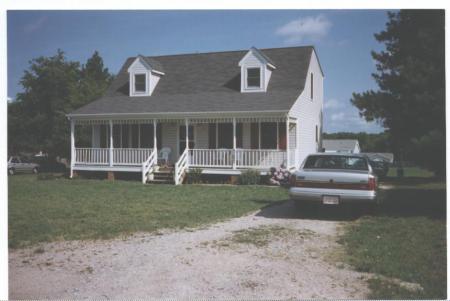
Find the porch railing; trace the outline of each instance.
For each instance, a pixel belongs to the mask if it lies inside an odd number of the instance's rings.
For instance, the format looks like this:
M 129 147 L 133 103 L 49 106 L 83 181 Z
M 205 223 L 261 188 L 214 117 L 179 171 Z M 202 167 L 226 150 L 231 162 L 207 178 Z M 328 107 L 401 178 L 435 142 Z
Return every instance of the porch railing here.
M 236 149 L 236 151 L 232 149 L 189 149 L 189 167 L 207 167 L 230 168 L 236 167 L 237 168 L 263 168 L 278 167 L 283 164 L 286 164 L 287 155 L 285 150 L 273 150 L 265 149 L 267 150 L 253 149 Z
M 150 155 L 144 163 L 142 163 L 142 183 L 145 184 L 147 179 L 147 174 L 152 173 L 154 166 L 157 165 L 157 152 L 156 148 L 154 149 L 153 149 Z
M 188 162 L 189 153 L 187 148 L 184 151 L 175 164 L 174 171 L 174 179 L 175 185 L 178 185 L 182 183 L 182 180 L 185 172 L 189 165 Z
M 88 164 L 105 165 L 109 164 L 109 149 L 107 148 L 76 148 L 75 151 L 75 163 L 82 164 Z
M 139 166 L 149 158 L 153 151 L 153 148 L 114 148 L 112 152 L 113 165 L 134 165 Z M 102 165 L 106 165 L 110 164 L 110 148 L 75 148 L 75 164 L 85 164 Z
M 140 165 L 147 160 L 152 153 L 153 149 L 149 148 L 113 148 L 113 163 L 116 165 Z
M 236 149 L 236 166 L 243 168 L 249 168 L 253 167 L 258 168 L 264 168 L 279 167 L 283 164 L 286 164 L 286 150 L 253 149 L 247 150 L 241 149 Z
M 189 149 L 189 166 L 192 167 L 232 167 L 234 158 L 234 151 L 231 149 Z

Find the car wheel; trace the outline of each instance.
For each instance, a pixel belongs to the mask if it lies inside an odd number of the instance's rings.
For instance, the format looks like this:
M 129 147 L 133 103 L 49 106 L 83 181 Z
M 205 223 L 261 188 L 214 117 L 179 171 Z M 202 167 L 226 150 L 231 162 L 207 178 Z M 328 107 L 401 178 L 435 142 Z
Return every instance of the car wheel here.
M 10 175 L 14 175 L 15 174 L 15 170 L 13 168 L 9 168 L 11 169 L 8 169 L 8 174 Z
M 33 168 L 32 172 L 34 173 L 32 174 L 37 174 L 38 173 L 38 169 L 36 168 L 37 167 Z

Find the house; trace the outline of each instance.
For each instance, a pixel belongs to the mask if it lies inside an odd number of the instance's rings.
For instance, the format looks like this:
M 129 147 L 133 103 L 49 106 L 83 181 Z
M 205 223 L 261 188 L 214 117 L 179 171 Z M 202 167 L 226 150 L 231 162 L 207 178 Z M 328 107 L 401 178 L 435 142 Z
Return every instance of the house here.
M 285 166 L 290 169 L 297 167 L 309 153 L 317 152 L 320 148 L 322 128 L 323 88 L 323 73 L 314 46 L 262 49 L 252 48 L 247 50 L 158 56 L 139 56 L 128 58 L 104 95 L 100 98 L 68 114 L 71 127 L 71 177 L 74 171 L 105 171 L 111 176 L 120 171 L 141 173 L 143 182 L 162 171 L 160 165 L 168 165 L 175 184 L 181 183 L 186 172 L 193 168 L 201 168 L 204 174 L 238 175 L 245 169 L 255 169 L 264 174 L 272 167 Z M 84 141 L 76 133 L 89 133 L 90 141 Z
M 365 153 L 370 160 L 373 161 L 382 161 L 391 164 L 393 164 L 394 160 L 394 154 L 392 153 Z
M 322 147 L 324 152 L 337 152 L 356 153 L 360 153 L 360 148 L 358 140 L 352 139 L 323 139 Z

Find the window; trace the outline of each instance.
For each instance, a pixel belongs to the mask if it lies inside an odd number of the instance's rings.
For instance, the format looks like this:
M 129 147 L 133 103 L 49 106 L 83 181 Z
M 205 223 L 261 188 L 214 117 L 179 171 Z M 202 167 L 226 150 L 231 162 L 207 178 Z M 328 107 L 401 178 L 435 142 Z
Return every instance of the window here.
M 134 79 L 135 88 L 135 92 L 145 92 L 146 90 L 146 75 L 144 74 L 135 74 Z
M 261 75 L 260 72 L 260 68 L 247 68 L 247 88 L 260 88 L 261 81 L 260 79 Z
M 109 136 L 109 125 L 102 124 L 101 126 L 100 124 L 100 147 L 103 148 L 109 148 L 110 137 Z
M 311 73 L 310 80 L 310 92 L 311 100 L 313 100 L 314 92 L 313 93 L 314 89 L 314 80 L 313 73 Z
M 208 144 L 210 149 L 215 149 L 217 148 L 217 144 L 216 128 L 216 123 L 211 123 L 209 124 L 208 125 Z
M 250 132 L 250 140 L 251 138 L 250 144 L 250 148 L 253 149 L 259 149 L 259 124 L 257 123 L 251 123 Z
M 368 170 L 367 160 L 361 157 L 343 156 L 332 156 L 314 155 L 308 157 L 303 168 L 308 169 L 336 169 L 359 170 Z
M 276 149 L 277 147 L 277 124 L 274 122 L 262 122 L 261 125 L 261 149 Z

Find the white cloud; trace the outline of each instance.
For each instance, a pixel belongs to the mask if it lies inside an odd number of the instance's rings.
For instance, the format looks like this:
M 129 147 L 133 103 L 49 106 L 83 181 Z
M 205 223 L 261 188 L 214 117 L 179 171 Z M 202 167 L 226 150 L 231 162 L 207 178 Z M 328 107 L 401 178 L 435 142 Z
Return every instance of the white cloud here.
M 341 121 L 345 119 L 346 119 L 346 114 L 343 112 L 338 112 L 340 113 L 335 113 L 331 115 L 331 120 L 334 121 Z
M 366 122 L 364 118 L 360 117 L 357 108 L 342 108 L 336 112 L 327 114 L 326 111 L 324 115 L 325 132 L 373 132 L 379 132 L 383 131 L 383 128 L 375 122 Z
M 328 34 L 329 29 L 331 28 L 332 24 L 324 15 L 320 14 L 320 15 L 313 17 L 314 16 L 302 17 L 297 19 L 289 22 L 276 30 L 276 34 L 281 36 L 285 38 L 285 43 L 290 44 L 296 44 L 308 39 L 314 41 L 319 40 Z
M 31 33 L 32 33 L 41 28 L 46 22 L 48 18 L 47 16 L 41 16 L 41 17 L 29 23 L 24 26 L 23 31 L 28 34 Z
M 324 109 L 335 109 L 343 106 L 343 104 L 339 101 L 337 99 L 331 98 L 332 99 L 325 100 L 324 105 Z
M 7 98 L 7 102 L 10 103 L 14 101 L 14 99 L 8 96 Z

